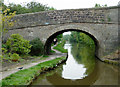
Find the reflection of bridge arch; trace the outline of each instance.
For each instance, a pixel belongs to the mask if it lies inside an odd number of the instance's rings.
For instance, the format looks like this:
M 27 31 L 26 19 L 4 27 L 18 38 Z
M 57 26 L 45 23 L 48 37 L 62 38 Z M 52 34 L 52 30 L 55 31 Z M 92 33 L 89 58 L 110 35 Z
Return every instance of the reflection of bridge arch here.
M 53 87 L 57 87 L 54 85 L 58 85 L 58 87 L 61 87 L 60 84 L 62 85 L 66 85 L 67 87 L 71 87 L 73 86 L 69 86 L 74 82 L 74 84 L 79 85 L 74 87 L 80 87 L 80 85 L 86 85 L 85 87 L 87 87 L 88 84 L 89 85 L 118 85 L 119 83 L 118 84 L 119 78 L 118 80 L 118 75 L 119 73 L 120 75 L 119 70 L 118 68 L 120 67 L 109 65 L 111 64 L 106 64 L 103 62 L 98 61 L 100 60 L 96 60 L 96 64 L 92 73 L 87 76 L 82 80 L 83 79 L 79 80 L 75 80 L 78 82 L 76 82 L 70 80 L 66 80 L 61 77 L 62 72 L 63 68 L 62 70 L 62 65 L 61 65 L 57 68 L 54 70 L 49 71 L 51 72 L 46 72 L 45 74 L 41 74 L 32 84 L 33 85 L 53 85 Z M 84 82 L 85 80 L 86 82 L 86 83 Z M 88 86 L 89 87 L 91 86 Z
M 99 72 L 98 68 L 99 70 L 97 63 L 96 65 L 93 72 L 84 78 L 83 79 L 75 80 L 76 81 L 62 78 L 59 74 L 55 73 L 53 75 L 49 76 L 46 77 L 47 81 L 53 85 L 55 86 L 56 85 L 76 85 L 74 84 L 79 85 L 88 85 L 88 86 L 89 87 L 89 85 L 92 85 L 93 85 L 98 78 L 99 76 L 98 77 L 99 73 Z M 91 80 L 91 78 L 92 78 L 92 79 Z M 54 79 L 56 80 L 53 80 Z

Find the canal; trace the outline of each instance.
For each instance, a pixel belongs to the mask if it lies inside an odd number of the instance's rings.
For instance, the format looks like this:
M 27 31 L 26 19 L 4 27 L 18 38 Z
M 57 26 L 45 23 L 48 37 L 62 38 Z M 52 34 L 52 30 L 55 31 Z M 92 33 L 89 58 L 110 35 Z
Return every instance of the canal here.
M 101 62 L 99 59 L 94 56 L 94 51 L 93 47 L 87 45 L 81 44 L 80 44 L 72 43 L 74 44 L 66 43 L 64 47 L 66 49 L 68 49 L 68 57 L 66 63 L 63 64 L 59 66 L 54 70 L 50 71 L 40 75 L 31 85 L 31 86 L 36 85 L 53 85 L 51 86 L 60 85 L 93 85 L 117 85 L 118 83 L 118 68 L 119 67 L 115 66 Z

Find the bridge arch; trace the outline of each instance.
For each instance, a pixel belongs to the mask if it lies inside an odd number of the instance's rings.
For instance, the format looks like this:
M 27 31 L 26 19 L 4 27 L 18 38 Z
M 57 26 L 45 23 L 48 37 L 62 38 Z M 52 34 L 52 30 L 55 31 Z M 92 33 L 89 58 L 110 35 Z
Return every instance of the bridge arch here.
M 99 48 L 100 44 L 99 46 L 99 41 L 95 34 L 97 33 L 93 32 L 94 30 L 95 29 L 90 29 L 90 27 L 79 27 L 77 26 L 71 27 L 71 25 L 67 25 L 69 26 L 63 26 L 53 30 L 57 30 L 58 31 L 54 31 L 50 34 L 49 34 L 47 38 L 44 46 L 45 50 L 45 54 L 50 54 L 51 46 L 51 44 L 54 38 L 58 36 L 60 34 L 64 33 L 65 32 L 72 31 L 81 32 L 86 34 L 92 38 L 95 44 L 95 54 L 98 58 L 98 52 Z

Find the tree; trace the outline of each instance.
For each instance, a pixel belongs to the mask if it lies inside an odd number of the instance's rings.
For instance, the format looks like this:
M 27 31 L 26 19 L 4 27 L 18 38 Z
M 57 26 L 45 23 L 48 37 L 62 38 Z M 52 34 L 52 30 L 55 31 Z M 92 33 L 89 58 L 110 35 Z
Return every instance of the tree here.
M 63 38 L 64 40 L 69 41 L 70 37 L 70 35 L 64 35 Z
M 101 7 L 99 3 L 98 5 L 96 2 L 95 7 Z
M 84 33 L 80 32 L 74 32 L 74 30 L 71 34 L 70 38 L 70 42 L 85 43 L 83 44 L 92 45 L 94 44 L 94 42 L 91 37 L 90 37 Z
M 97 4 L 96 2 L 95 6 L 96 8 L 103 7 L 107 7 L 107 4 L 103 5 Z
M 8 7 L 6 8 L 9 8 L 11 13 L 13 13 L 15 10 L 17 15 L 18 14 L 29 13 L 29 12 L 28 8 L 24 7 L 19 4 L 10 3 Z
M 9 12 L 14 13 L 12 12 L 16 11 L 16 14 L 20 14 L 29 13 L 42 11 L 55 10 L 53 7 L 50 7 L 46 5 L 40 4 L 42 3 L 34 2 L 29 2 L 31 3 L 27 3 L 27 4 L 23 6 L 19 4 L 17 4 L 11 3 L 7 6 L 3 4 L 3 8 L 5 8 L 3 10 L 7 8 L 11 9 L 10 10 Z
M 1 54 L 2 54 L 1 48 L 2 48 L 1 44 L 2 46 L 2 34 L 6 32 L 6 28 L 4 27 L 9 27 L 13 26 L 13 25 L 15 21 L 11 21 L 11 20 L 15 15 L 16 12 L 10 13 L 9 14 L 7 13 L 11 10 L 9 9 L 7 9 L 2 12 L 2 8 L 0 6 L 0 60 L 2 58 Z

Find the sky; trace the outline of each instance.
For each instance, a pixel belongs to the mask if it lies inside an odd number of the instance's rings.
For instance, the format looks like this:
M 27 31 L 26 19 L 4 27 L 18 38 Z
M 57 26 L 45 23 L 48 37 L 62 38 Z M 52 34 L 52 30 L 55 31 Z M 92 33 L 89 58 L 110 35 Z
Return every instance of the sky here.
M 48 6 L 56 8 L 57 10 L 66 9 L 73 9 L 86 8 L 90 8 L 94 7 L 96 3 L 103 5 L 107 4 L 107 6 L 114 6 L 118 5 L 119 0 L 4 0 L 5 5 L 6 4 L 10 3 L 21 4 L 25 5 L 23 4 L 33 1 L 39 2 L 45 5 L 49 5 Z

